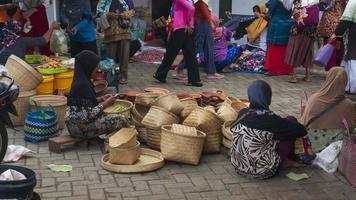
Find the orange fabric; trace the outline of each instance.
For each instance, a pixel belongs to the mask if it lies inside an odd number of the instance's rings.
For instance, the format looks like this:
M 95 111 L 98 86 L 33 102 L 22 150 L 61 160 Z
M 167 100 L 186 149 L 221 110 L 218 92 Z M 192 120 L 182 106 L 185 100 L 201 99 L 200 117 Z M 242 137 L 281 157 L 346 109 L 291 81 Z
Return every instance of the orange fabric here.
M 0 11 L 0 23 L 3 23 L 7 21 L 8 19 L 8 17 L 5 9 L 4 11 Z M 14 20 L 15 20 L 19 21 L 21 18 L 21 10 L 20 12 L 19 8 L 14 16 Z
M 195 20 L 198 21 L 211 21 L 211 13 L 209 9 L 209 7 L 204 1 L 200 0 L 196 3 L 195 4 Z

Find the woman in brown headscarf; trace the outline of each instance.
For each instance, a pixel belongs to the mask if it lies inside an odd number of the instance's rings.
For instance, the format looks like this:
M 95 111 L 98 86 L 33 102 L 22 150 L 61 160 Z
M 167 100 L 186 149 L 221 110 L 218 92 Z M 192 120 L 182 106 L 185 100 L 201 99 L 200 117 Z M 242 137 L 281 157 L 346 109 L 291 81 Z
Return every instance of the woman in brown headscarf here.
M 309 99 L 302 117 L 301 121 L 308 129 L 308 135 L 313 147 L 315 151 L 321 151 L 332 142 L 342 138 L 342 131 L 344 128 L 342 121 L 345 119 L 350 127 L 354 127 L 354 121 L 353 119 L 355 112 L 354 106 L 352 102 L 344 96 L 347 82 L 347 75 L 344 69 L 340 67 L 334 67 L 328 72 L 326 80 L 319 91 L 312 95 Z M 319 117 L 317 116 L 328 108 L 330 109 Z

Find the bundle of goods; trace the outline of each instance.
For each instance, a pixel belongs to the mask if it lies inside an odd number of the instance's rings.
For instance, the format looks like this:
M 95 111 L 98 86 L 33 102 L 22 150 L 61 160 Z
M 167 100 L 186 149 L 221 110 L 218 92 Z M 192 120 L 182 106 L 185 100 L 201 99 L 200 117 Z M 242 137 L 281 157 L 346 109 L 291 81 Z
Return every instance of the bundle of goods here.
M 174 125 L 162 126 L 161 145 L 161 151 L 165 159 L 168 160 L 185 163 L 187 164 L 198 165 L 202 154 L 204 143 L 206 136 L 206 134 L 202 132 L 197 130 L 196 128 L 177 124 L 172 124 Z
M 183 125 L 189 126 L 197 128 L 197 130 L 204 132 L 206 134 L 206 138 L 204 146 L 204 153 L 214 153 L 219 152 L 220 148 L 221 140 L 221 126 L 223 122 L 220 120 L 216 113 L 209 108 L 206 108 L 198 107 L 191 112 L 185 120 L 184 119 Z
M 135 128 L 123 128 L 110 136 L 107 143 L 109 153 L 103 156 L 102 159 L 101 164 L 103 168 L 109 171 L 120 173 L 125 173 L 142 172 L 151 171 L 160 168 L 164 165 L 164 159 L 160 153 L 152 150 L 142 149 L 140 148 L 140 144 L 137 140 L 137 132 Z
M 236 66 L 234 70 L 238 72 L 258 73 L 264 73 L 264 70 L 263 70 L 266 60 L 266 52 L 261 50 L 257 51 L 251 51 L 245 50 L 247 51 L 243 51 L 236 64 Z

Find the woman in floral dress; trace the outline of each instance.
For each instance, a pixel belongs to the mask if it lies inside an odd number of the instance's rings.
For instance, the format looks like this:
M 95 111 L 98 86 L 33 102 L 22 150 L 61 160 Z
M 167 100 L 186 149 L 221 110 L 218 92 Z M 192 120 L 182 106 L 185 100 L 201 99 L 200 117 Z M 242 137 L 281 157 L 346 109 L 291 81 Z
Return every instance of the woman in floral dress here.
M 103 112 L 104 109 L 112 105 L 115 101 L 116 97 L 111 95 L 107 95 L 97 98 L 95 92 L 94 87 L 90 79 L 98 66 L 100 59 L 95 53 L 85 50 L 78 54 L 75 58 L 76 62 L 75 65 L 74 78 L 68 99 L 67 106 L 68 104 L 66 115 L 66 124 L 70 135 L 76 138 L 89 139 L 103 134 L 107 134 L 120 129 L 123 127 L 129 127 L 128 120 L 122 114 L 107 114 Z

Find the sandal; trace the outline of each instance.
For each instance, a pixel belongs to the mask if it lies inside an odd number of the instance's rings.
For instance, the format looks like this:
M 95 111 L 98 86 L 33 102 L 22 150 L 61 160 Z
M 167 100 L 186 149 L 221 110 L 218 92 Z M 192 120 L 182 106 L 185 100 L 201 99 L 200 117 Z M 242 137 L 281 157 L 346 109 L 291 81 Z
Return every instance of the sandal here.
M 195 82 L 189 83 L 189 82 L 184 85 L 186 86 L 197 87 L 201 87 L 204 85 L 200 82 Z
M 154 73 L 153 78 L 160 83 L 166 83 L 166 81 L 167 80 L 163 79 L 158 78 L 156 74 L 155 75 Z
M 303 80 L 303 81 L 307 82 L 311 82 L 311 78 L 304 77 Z
M 297 83 L 299 81 L 295 78 L 292 78 L 287 82 L 292 83 Z

